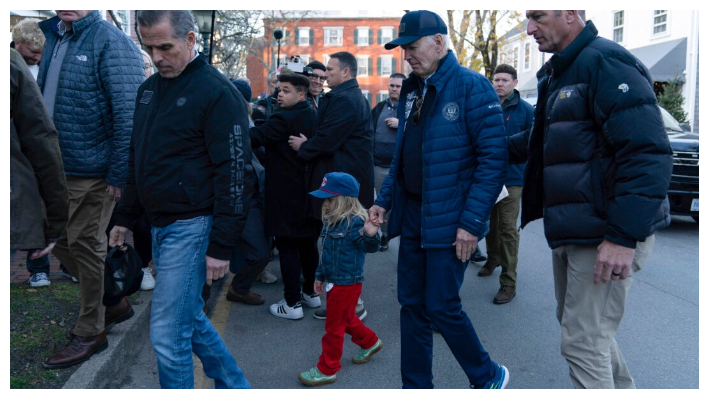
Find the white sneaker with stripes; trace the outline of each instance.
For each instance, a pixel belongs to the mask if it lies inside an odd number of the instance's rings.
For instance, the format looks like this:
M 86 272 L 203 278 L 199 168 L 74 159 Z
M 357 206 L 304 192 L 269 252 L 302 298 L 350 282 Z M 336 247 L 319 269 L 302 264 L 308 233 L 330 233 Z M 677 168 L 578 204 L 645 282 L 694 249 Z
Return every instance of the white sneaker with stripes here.
M 303 318 L 303 311 L 302 306 L 300 302 L 296 303 L 293 307 L 288 306 L 286 301 L 283 299 L 277 303 L 270 306 L 270 312 L 275 316 L 287 319 L 297 320 Z

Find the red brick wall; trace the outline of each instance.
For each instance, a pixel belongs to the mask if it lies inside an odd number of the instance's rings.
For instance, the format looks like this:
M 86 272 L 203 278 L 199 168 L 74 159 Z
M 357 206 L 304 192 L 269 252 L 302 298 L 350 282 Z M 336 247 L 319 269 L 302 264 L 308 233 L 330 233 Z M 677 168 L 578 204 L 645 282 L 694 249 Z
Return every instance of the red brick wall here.
M 386 90 L 388 83 L 388 76 L 379 76 L 377 60 L 381 55 L 392 55 L 396 60 L 396 69 L 391 72 L 404 72 L 404 66 L 403 53 L 400 48 L 390 51 L 384 49 L 383 44 L 378 44 L 380 27 L 384 26 L 394 28 L 395 38 L 399 22 L 399 18 L 377 19 L 303 19 L 298 22 L 298 27 L 308 27 L 312 33 L 311 45 L 296 45 L 296 27 L 294 23 L 289 23 L 284 28 L 289 31 L 289 37 L 287 43 L 285 37 L 281 41 L 281 55 L 309 55 L 309 61 L 317 60 L 324 62 L 323 54 L 330 54 L 342 51 L 349 52 L 356 56 L 361 55 L 368 55 L 371 60 L 371 69 L 368 76 L 358 76 L 357 80 L 362 90 L 368 90 L 371 95 L 371 106 L 376 105 L 376 95 L 382 90 Z M 251 82 L 251 87 L 255 97 L 266 90 L 266 78 L 269 71 L 256 57 L 252 56 L 247 62 L 247 75 Z M 270 65 L 275 64 L 275 56 L 277 48 L 272 36 L 272 30 L 268 28 L 272 21 L 266 20 L 265 40 L 267 40 L 261 59 Z M 324 45 L 324 27 L 343 27 L 342 46 Z M 372 33 L 371 45 L 361 46 L 354 43 L 358 27 L 368 27 Z

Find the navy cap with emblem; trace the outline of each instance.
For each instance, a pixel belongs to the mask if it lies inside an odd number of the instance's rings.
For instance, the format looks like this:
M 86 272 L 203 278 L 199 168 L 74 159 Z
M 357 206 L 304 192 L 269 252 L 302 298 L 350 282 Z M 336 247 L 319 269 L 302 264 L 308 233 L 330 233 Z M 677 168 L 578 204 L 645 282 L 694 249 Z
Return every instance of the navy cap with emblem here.
M 331 172 L 324 176 L 320 189 L 310 192 L 309 194 L 319 198 L 328 198 L 338 196 L 359 197 L 360 186 L 357 180 L 352 176 L 346 173 L 340 172 Z
M 384 46 L 388 50 L 394 49 L 398 46 L 408 44 L 417 40 L 423 37 L 438 34 L 448 34 L 447 26 L 439 15 L 433 12 L 425 10 L 407 12 L 400 21 L 398 37 Z

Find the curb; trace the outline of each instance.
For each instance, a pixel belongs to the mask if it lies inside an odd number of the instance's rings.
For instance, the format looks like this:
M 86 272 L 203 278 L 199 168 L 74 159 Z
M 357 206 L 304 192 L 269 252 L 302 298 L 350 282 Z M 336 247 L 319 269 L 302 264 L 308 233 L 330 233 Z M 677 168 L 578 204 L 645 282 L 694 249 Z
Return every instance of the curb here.
M 107 349 L 100 353 L 94 355 L 77 369 L 61 389 L 101 389 L 106 387 L 110 384 L 122 381 L 127 376 L 129 368 L 125 366 L 132 364 L 139 352 L 143 350 L 142 345 L 134 344 L 141 341 L 135 338 L 149 335 L 149 328 L 150 310 L 153 292 L 154 291 L 140 291 L 140 296 L 131 302 L 135 315 L 128 320 L 114 326 L 107 334 L 109 345 Z

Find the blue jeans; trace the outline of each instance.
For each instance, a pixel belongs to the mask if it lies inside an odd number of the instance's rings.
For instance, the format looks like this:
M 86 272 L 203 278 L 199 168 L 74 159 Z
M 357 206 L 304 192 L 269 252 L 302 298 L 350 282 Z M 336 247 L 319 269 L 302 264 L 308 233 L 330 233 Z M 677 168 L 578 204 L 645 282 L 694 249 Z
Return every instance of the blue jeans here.
M 152 227 L 153 255 L 157 278 L 153 295 L 150 328 L 150 340 L 157 356 L 160 385 L 164 388 L 194 388 L 194 374 L 192 356 L 193 351 L 203 363 L 205 374 L 215 380 L 215 388 L 252 388 L 218 333 L 202 310 L 204 303 L 200 294 L 206 279 L 206 265 L 205 258 L 212 222 L 212 216 L 202 216 L 191 219 L 179 220 L 166 227 Z
M 405 205 L 398 261 L 398 299 L 401 306 L 400 315 L 401 347 L 401 369 L 403 388 L 433 388 L 432 361 L 432 348 L 433 344 L 432 323 L 437 327 L 458 362 L 468 378 L 471 385 L 483 385 L 495 377 L 495 366 L 480 342 L 471 322 L 463 310 L 459 293 L 467 263 L 457 259 L 455 249 L 421 249 L 421 205 L 408 199 Z

